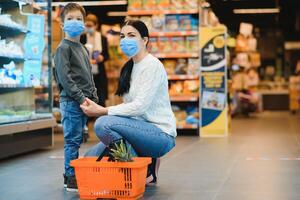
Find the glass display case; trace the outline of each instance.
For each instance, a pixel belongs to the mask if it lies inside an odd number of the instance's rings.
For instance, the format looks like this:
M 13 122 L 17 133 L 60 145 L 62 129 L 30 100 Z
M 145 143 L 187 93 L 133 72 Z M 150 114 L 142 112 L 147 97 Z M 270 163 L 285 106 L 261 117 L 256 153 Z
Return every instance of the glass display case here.
M 0 3 L 0 136 L 33 131 L 40 129 L 52 129 L 53 125 L 52 108 L 52 92 L 51 35 L 51 0 L 1 0 Z M 2 143 L 4 139 L 0 138 Z

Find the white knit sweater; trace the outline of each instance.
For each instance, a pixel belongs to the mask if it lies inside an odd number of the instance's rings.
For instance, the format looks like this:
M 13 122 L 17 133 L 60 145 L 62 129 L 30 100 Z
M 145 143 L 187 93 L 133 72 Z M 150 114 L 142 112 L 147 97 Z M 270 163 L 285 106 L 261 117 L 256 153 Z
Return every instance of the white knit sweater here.
M 137 119 L 146 121 L 154 124 L 164 132 L 170 135 L 175 137 L 177 135 L 176 128 L 176 121 L 173 113 L 171 107 L 170 100 L 168 92 L 168 80 L 166 72 L 164 67 L 162 63 L 155 57 L 149 54 L 138 63 L 134 64 L 131 77 L 130 89 L 128 93 L 124 95 L 123 99 L 124 103 L 114 106 L 108 107 L 108 115 L 116 115 L 121 116 L 132 117 Z

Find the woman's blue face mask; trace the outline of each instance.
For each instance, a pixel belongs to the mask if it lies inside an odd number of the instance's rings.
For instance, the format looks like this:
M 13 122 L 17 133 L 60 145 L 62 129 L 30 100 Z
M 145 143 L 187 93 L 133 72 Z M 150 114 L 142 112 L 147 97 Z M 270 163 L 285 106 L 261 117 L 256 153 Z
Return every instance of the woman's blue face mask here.
M 64 22 L 64 26 L 63 28 L 64 32 L 66 32 L 69 36 L 73 38 L 78 36 L 82 34 L 84 32 L 85 28 L 83 21 L 77 20 L 67 20 Z
M 133 38 L 125 38 L 121 39 L 120 43 L 120 47 L 122 51 L 125 55 L 129 57 L 133 57 L 133 56 L 137 55 L 140 50 L 140 46 L 138 40 Z

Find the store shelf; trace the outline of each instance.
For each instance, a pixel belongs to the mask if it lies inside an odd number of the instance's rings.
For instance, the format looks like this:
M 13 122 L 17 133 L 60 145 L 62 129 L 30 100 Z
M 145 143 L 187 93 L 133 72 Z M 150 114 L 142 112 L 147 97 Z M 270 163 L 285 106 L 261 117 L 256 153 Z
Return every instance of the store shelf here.
M 189 129 L 198 129 L 198 125 L 196 124 L 190 124 L 178 125 L 177 123 L 176 128 L 180 130 Z
M 197 53 L 157 53 L 153 55 L 156 56 L 158 58 L 198 58 L 199 56 L 199 54 Z
M 0 25 L 0 32 L 1 38 L 5 38 L 9 36 L 10 37 L 20 34 L 25 34 L 29 32 L 28 30 L 24 29 L 22 29 L 14 27 L 10 27 L 2 25 Z
M 0 56 L 0 63 L 9 63 L 10 61 L 19 62 L 24 62 L 25 60 L 25 58 L 19 57 L 12 57 L 1 55 Z
M 197 75 L 168 75 L 168 79 L 171 80 L 198 80 L 199 78 L 199 76 Z
M 193 36 L 198 35 L 198 31 L 175 31 L 173 32 L 154 32 L 150 33 L 150 37 L 157 37 L 161 36 L 166 37 L 184 36 Z
M 128 10 L 127 15 L 134 16 L 149 15 L 166 14 L 198 14 L 199 12 L 199 10 L 197 9 L 194 9 L 190 10 L 135 10 L 129 11 Z
M 198 95 L 179 95 L 181 96 L 177 95 L 179 96 L 170 96 L 171 103 L 172 102 L 197 102 L 199 98 Z

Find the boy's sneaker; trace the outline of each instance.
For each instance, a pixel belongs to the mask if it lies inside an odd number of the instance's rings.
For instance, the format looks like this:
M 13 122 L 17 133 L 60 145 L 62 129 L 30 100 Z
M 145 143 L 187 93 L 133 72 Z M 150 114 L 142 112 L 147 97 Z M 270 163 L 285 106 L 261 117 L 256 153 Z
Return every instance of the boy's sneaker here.
M 70 192 L 78 192 L 78 188 L 76 179 L 75 175 L 73 176 L 67 177 L 67 185 L 66 190 Z
M 67 177 L 64 173 L 63 175 L 64 181 L 64 188 L 68 187 L 67 186 Z

